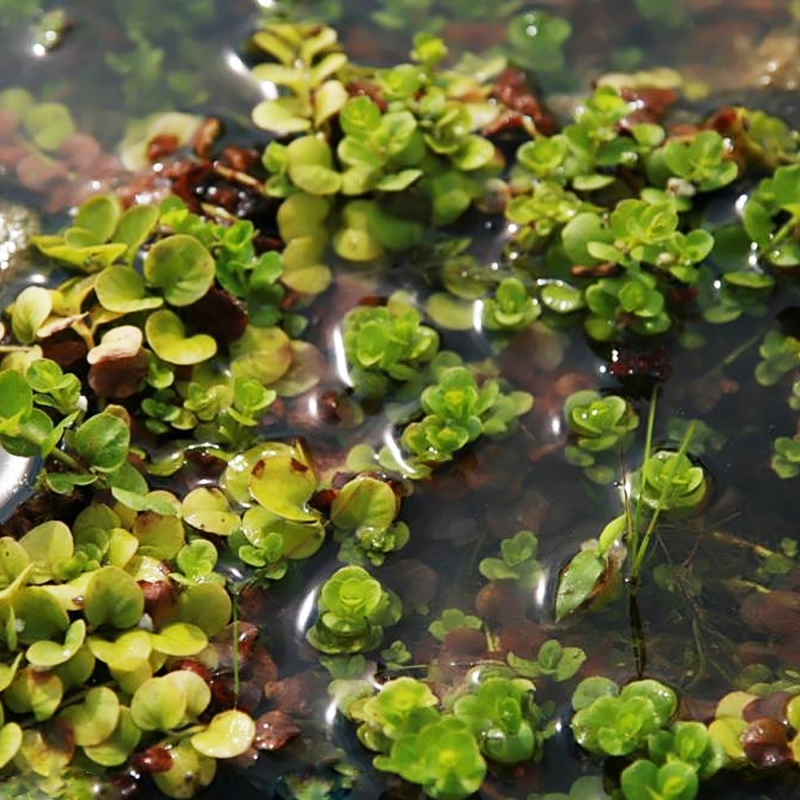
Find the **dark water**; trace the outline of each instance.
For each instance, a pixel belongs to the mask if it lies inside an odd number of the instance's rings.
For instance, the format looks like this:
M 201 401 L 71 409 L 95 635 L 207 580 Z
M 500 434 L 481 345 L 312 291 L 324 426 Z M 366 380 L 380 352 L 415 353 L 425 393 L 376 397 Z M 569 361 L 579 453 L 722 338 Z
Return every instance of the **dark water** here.
M 0 89 L 20 85 L 69 105 L 79 124 L 110 148 L 121 138 L 128 117 L 170 108 L 219 116 L 226 122 L 228 140 L 250 145 L 266 142 L 266 135 L 248 128 L 249 111 L 261 92 L 247 75 L 244 38 L 264 10 L 249 2 L 213 3 L 192 22 L 193 2 L 147 3 L 114 3 L 74 1 L 67 6 L 70 23 L 59 46 L 44 53 L 24 26 L 0 26 Z M 434 608 L 471 607 L 473 594 L 481 585 L 477 561 L 496 550 L 499 539 L 525 526 L 537 530 L 546 576 L 527 613 L 544 624 L 551 624 L 554 586 L 558 570 L 583 540 L 594 535 L 619 507 L 615 490 L 588 490 L 558 452 L 534 458 L 530 454 L 560 439 L 561 409 L 547 382 L 573 371 L 591 376 L 603 387 L 617 387 L 603 357 L 574 333 L 542 335 L 535 347 L 552 349 L 552 364 L 529 342 L 516 343 L 501 357 L 501 365 L 538 397 L 531 428 L 500 445 L 480 444 L 466 468 L 486 472 L 486 480 L 471 488 L 459 467 L 448 467 L 431 486 L 420 486 L 405 503 L 402 517 L 413 530 L 413 543 L 400 555 L 438 568 L 440 585 Z M 630 2 L 578 0 L 545 6 L 572 19 L 574 33 L 566 48 L 568 68 L 536 75 L 557 110 L 599 74 L 628 65 L 641 69 L 658 65 L 679 66 L 693 84 L 707 83 L 708 90 L 696 92 L 698 108 L 746 100 L 800 124 L 800 114 L 789 65 L 778 80 L 769 65 L 779 47 L 763 47 L 774 31 L 785 31 L 790 19 L 786 4 L 685 3 L 682 27 L 640 20 Z M 769 468 L 770 442 L 780 431 L 790 435 L 794 417 L 781 396 L 753 386 L 752 373 L 758 357 L 755 343 L 725 371 L 725 378 L 742 388 L 715 404 L 712 423 L 727 440 L 718 451 L 710 449 L 702 457 L 714 483 L 713 497 L 702 515 L 663 533 L 673 560 L 707 557 L 721 564 L 720 577 L 753 568 L 739 552 L 719 545 L 710 534 L 719 531 L 772 545 L 796 534 L 796 486 L 790 481 L 778 481 Z M 775 294 L 763 316 L 718 328 L 689 319 L 684 328 L 708 339 L 701 351 L 685 350 L 672 340 L 663 346 L 673 374 L 659 396 L 659 419 L 702 415 L 705 394 L 718 384 L 714 367 L 751 339 L 759 340 L 777 317 L 797 336 L 797 290 L 787 286 Z M 283 772 L 308 770 L 343 749 L 364 774 L 352 798 L 371 800 L 384 790 L 348 724 L 330 714 L 323 694 L 312 702 L 319 715 L 308 724 L 308 736 L 248 771 L 227 766 L 206 799 L 276 797 Z M 647 587 L 641 597 L 644 633 L 650 642 L 648 672 L 678 686 L 691 682 L 681 662 L 692 622 L 691 610 Z M 282 589 L 280 613 L 262 622 L 282 674 L 311 666 L 304 641 L 310 592 L 332 571 L 331 553 L 327 552 L 307 564 L 303 593 Z M 285 9 L 301 16 L 307 8 L 333 17 L 355 57 L 391 63 L 406 57 L 410 31 L 369 39 L 364 22 L 376 5 L 344 2 L 338 12 L 334 4 L 285 4 Z M 164 71 L 184 71 L 189 78 L 171 87 L 156 77 L 143 89 L 108 67 L 105 53 L 131 50 L 119 19 L 142 25 L 151 47 L 163 50 Z M 627 643 L 626 616 L 623 605 L 566 630 L 566 635 L 613 648 L 611 660 L 619 678 L 633 675 L 633 656 Z M 581 756 L 565 731 L 547 743 L 538 791 L 566 791 L 575 775 L 598 768 Z M 795 774 L 759 784 L 724 776 L 703 789 L 700 797 L 787 800 L 800 792 Z M 702 609 L 722 638 L 740 638 L 736 606 L 729 593 L 704 593 Z M 363 279 L 363 294 L 411 285 L 423 296 L 430 287 L 403 262 L 384 274 Z M 485 334 L 445 334 L 442 346 L 473 356 L 491 352 Z M 5 301 L 35 276 L 39 265 L 24 262 L 0 275 Z M 468 49 L 481 30 L 446 19 L 443 30 Z M 0 175 L 0 198 L 35 206 L 39 200 Z M 714 677 L 692 689 L 702 699 L 727 691 L 724 662 Z M 500 250 L 491 230 L 476 241 L 475 255 L 489 263 Z M 359 435 L 378 442 L 391 427 L 379 417 Z M 43 212 L 41 226 L 51 230 L 64 219 L 59 212 Z M 620 470 L 632 469 L 642 454 L 634 450 L 621 457 Z M 411 640 L 428 622 L 418 617 L 406 632 Z M 711 636 L 708 656 L 725 662 L 725 651 L 715 652 Z M 313 436 L 339 436 L 321 426 Z M 0 3 L 0 23 L 11 4 Z M 381 797 L 401 797 L 389 788 Z M 518 797 L 509 781 L 508 796 Z

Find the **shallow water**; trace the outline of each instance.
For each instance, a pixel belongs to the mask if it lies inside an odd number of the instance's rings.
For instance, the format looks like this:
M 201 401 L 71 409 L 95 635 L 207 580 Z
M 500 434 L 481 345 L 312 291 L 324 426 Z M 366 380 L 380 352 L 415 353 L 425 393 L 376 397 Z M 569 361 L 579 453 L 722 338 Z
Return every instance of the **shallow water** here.
M 618 509 L 619 489 L 587 489 L 577 472 L 547 447 L 561 441 L 563 430 L 558 380 L 576 372 L 592 378 L 602 387 L 618 386 L 605 358 L 575 333 L 537 332 L 519 337 L 499 359 L 503 370 L 538 399 L 535 411 L 515 439 L 480 445 L 429 485 L 418 485 L 401 513 L 414 535 L 399 564 L 385 568 L 386 582 L 402 596 L 412 570 L 438 572 L 435 608 L 469 607 L 480 584 L 477 561 L 496 550 L 499 539 L 525 526 L 537 531 L 545 572 L 527 607 L 527 616 L 546 627 L 552 624 L 555 579 L 562 564 Z M 252 3 L 218 4 L 220 13 L 196 26 L 189 41 L 165 33 L 160 41 L 173 67 L 186 60 L 195 87 L 163 98 L 149 91 L 140 95 L 104 65 L 103 52 L 120 40 L 110 4 L 78 1 L 69 5 L 71 25 L 58 48 L 44 53 L 15 28 L 0 29 L 0 89 L 12 84 L 44 92 L 67 104 L 82 124 L 109 147 L 119 139 L 131 106 L 139 113 L 164 108 L 215 114 L 228 123 L 228 139 L 261 144 L 267 137 L 246 127 L 250 107 L 264 90 L 247 77 L 242 40 L 260 11 Z M 630 4 L 580 0 L 546 6 L 571 18 L 575 31 L 567 51 L 571 69 L 538 78 L 559 109 L 593 77 L 615 68 L 626 58 L 639 66 L 678 65 L 691 81 L 711 85 L 705 96 L 698 88 L 699 107 L 746 100 L 800 122 L 791 66 L 778 61 L 779 44 L 764 48 L 773 30 L 785 31 L 789 16 L 783 4 L 685 3 L 691 19 L 680 35 L 660 25 L 639 23 L 635 29 L 620 23 L 630 16 Z M 727 440 L 717 451 L 709 448 L 702 459 L 714 482 L 713 496 L 702 514 L 665 532 L 662 545 L 676 563 L 705 556 L 722 564 L 720 576 L 753 566 L 711 535 L 716 531 L 773 545 L 796 534 L 796 489 L 791 481 L 778 481 L 769 469 L 769 441 L 792 425 L 794 416 L 780 396 L 751 385 L 757 357 L 756 343 L 724 371 L 727 383 L 742 388 L 714 403 L 713 423 Z M 709 340 L 702 351 L 687 350 L 670 340 L 661 355 L 673 372 L 659 395 L 659 419 L 702 415 L 711 395 L 719 390 L 718 364 L 780 317 L 787 332 L 797 333 L 797 289 L 789 286 L 774 294 L 762 318 L 745 318 L 731 330 L 688 319 L 684 328 Z M 302 771 L 310 761 L 320 763 L 340 746 L 364 773 L 353 800 L 377 798 L 383 785 L 349 726 L 332 713 L 322 682 L 320 694 L 309 699 L 316 716 L 308 723 L 308 735 L 248 771 L 233 767 L 204 797 L 274 797 L 274 781 L 288 770 Z M 647 673 L 679 686 L 691 685 L 698 698 L 712 698 L 724 687 L 725 663 L 711 678 L 693 675 L 683 661 L 694 610 L 652 588 L 643 590 L 640 605 L 648 652 Z M 315 662 L 304 641 L 314 590 L 334 568 L 334 554 L 326 549 L 305 567 L 302 593 L 280 586 L 259 619 L 282 675 L 311 668 Z M 340 265 L 337 284 L 316 326 L 317 343 L 326 351 L 331 382 L 347 383 L 335 350 L 338 315 L 358 297 L 403 288 L 414 290 L 421 304 L 432 288 L 426 272 L 403 260 L 383 272 L 357 274 Z M 604 665 L 620 678 L 636 674 L 624 607 L 620 601 L 609 612 L 567 626 L 566 635 L 605 650 Z M 306 438 L 312 451 L 325 452 L 361 441 L 378 443 L 392 437 L 392 425 L 378 412 L 353 433 L 327 423 L 310 403 L 305 409 L 305 426 L 270 433 Z M 574 775 L 597 768 L 581 756 L 565 731 L 548 742 L 541 772 L 525 791 L 566 791 Z M 391 63 L 404 57 L 410 40 L 403 32 L 377 43 L 365 35 L 362 23 L 372 5 L 347 3 L 340 23 L 345 42 L 358 57 Z M 722 779 L 702 790 L 701 798 L 783 799 L 798 796 L 796 775 L 777 785 Z M 731 594 L 703 595 L 703 612 L 720 636 L 738 638 L 740 626 Z M 472 358 L 492 353 L 490 335 L 479 329 L 465 333 L 445 333 L 442 345 Z M 38 267 L 11 254 L 1 279 L 5 303 L 22 285 L 40 279 Z M 476 233 L 475 256 L 490 267 L 502 258 L 503 227 L 499 225 Z M 22 474 L 19 463 L 1 461 L 4 513 L 16 500 Z M 0 174 L 0 193 L 16 204 L 35 205 L 35 197 L 19 190 Z M 414 616 L 402 625 L 404 637 L 421 639 L 428 621 Z M 636 465 L 642 454 L 634 450 L 620 456 L 620 475 Z M 453 38 L 477 36 L 474 26 L 444 25 Z M 52 230 L 63 218 L 60 211 L 43 212 L 41 226 Z M 626 380 L 626 389 L 648 396 L 650 380 Z M 725 658 L 710 636 L 708 658 Z M 525 796 L 508 781 L 503 787 L 510 797 Z M 389 788 L 382 798 L 414 796 Z M 565 719 L 564 696 L 556 698 Z M 461 229 L 472 234 L 470 219 Z

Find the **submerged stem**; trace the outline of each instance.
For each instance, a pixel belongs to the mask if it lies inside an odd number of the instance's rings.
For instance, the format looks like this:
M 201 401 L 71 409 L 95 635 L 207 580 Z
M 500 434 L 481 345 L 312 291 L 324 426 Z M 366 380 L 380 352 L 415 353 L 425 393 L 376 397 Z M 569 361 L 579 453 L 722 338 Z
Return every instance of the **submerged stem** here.
M 634 667 L 638 678 L 643 678 L 647 664 L 647 654 L 646 643 L 638 600 L 639 579 L 632 576 L 626 580 L 628 591 L 628 611 L 631 633 L 631 639 L 634 661 Z

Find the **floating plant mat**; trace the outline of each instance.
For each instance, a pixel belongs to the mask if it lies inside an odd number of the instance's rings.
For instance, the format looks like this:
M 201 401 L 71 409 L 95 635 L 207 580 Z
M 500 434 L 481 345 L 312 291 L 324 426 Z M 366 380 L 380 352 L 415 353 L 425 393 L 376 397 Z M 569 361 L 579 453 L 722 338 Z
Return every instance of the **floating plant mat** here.
M 69 6 L 0 0 L 0 282 L 3 298 L 0 404 L 0 797 L 93 797 L 392 798 L 556 800 L 796 797 L 800 780 L 800 581 L 796 503 L 800 466 L 800 174 L 797 108 L 797 11 L 785 3 L 624 1 L 545 4 L 399 0 L 352 3 L 77 2 Z

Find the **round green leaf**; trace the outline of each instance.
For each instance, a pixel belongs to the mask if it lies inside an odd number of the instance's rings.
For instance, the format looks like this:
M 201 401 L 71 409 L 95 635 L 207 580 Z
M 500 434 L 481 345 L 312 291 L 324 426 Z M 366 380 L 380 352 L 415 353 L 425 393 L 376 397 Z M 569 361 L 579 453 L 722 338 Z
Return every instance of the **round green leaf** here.
M 136 749 L 141 739 L 141 732 L 135 723 L 129 709 L 120 705 L 117 724 L 112 734 L 99 744 L 90 746 L 84 746 L 84 752 L 88 758 L 104 767 L 122 766 Z
M 436 292 L 429 297 L 426 304 L 426 312 L 436 324 L 448 330 L 461 331 L 472 330 L 476 325 L 476 305 L 472 302 L 461 299 L 444 292 Z
M 14 760 L 14 764 L 18 771 L 24 774 L 31 773 L 46 778 L 51 778 L 58 775 L 71 761 L 74 751 L 74 743 L 70 737 L 46 737 L 41 729 L 24 729 L 21 744 Z
M 168 656 L 179 657 L 186 657 L 198 654 L 208 645 L 207 635 L 197 626 L 184 622 L 177 622 L 164 627 L 160 632 L 150 634 L 153 650 Z
M 151 678 L 145 681 L 136 689 L 131 701 L 130 711 L 134 722 L 141 730 L 148 731 L 160 730 L 166 732 L 178 727 L 184 719 L 187 706 L 187 698 L 185 692 L 171 680 L 166 680 L 166 676 Z
M 26 345 L 32 344 L 36 339 L 39 330 L 52 311 L 52 294 L 42 286 L 28 286 L 17 297 L 11 310 L 11 326 L 14 336 L 21 344 Z
M 86 590 L 84 601 L 84 613 L 89 624 L 95 628 L 105 624 L 121 629 L 130 628 L 138 623 L 144 611 L 144 598 L 141 589 L 133 577 L 118 567 L 106 566 L 93 573 Z
M 17 723 L 12 722 L 3 726 L 0 730 L 0 769 L 4 768 L 18 752 L 22 743 L 23 735 L 22 730 Z
M 232 758 L 242 754 L 249 749 L 255 736 L 256 728 L 254 720 L 242 711 L 230 710 L 216 715 L 211 721 L 207 729 L 191 737 L 191 744 L 201 754 L 214 758 Z
M 233 532 L 240 524 L 239 515 L 233 512 L 225 495 L 221 490 L 211 487 L 201 487 L 191 491 L 182 501 L 182 515 L 185 522 L 203 532 L 226 536 Z
M 164 309 L 151 313 L 145 324 L 145 333 L 148 343 L 157 356 L 165 362 L 182 366 L 198 364 L 213 357 L 217 351 L 216 341 L 211 336 L 204 334 L 196 334 L 190 337 L 186 337 L 184 323 L 174 312 Z
M 61 703 L 63 696 L 63 685 L 60 679 L 54 674 L 45 672 L 38 672 L 29 666 L 18 672 L 11 684 L 3 694 L 3 699 L 6 706 L 15 713 L 32 713 L 38 722 L 48 719 L 55 713 Z
M 124 258 L 128 263 L 132 262 L 140 248 L 155 228 L 159 215 L 158 209 L 154 206 L 148 205 L 137 205 L 126 210 L 119 219 L 117 226 L 113 234 L 114 242 L 127 244 L 128 249 Z
M 61 521 L 51 520 L 39 525 L 29 531 L 18 541 L 33 564 L 33 569 L 29 577 L 29 582 L 35 584 L 47 582 L 53 578 L 53 571 L 56 567 L 70 560 L 73 554 L 73 537 L 67 525 Z
M 213 637 L 222 631 L 230 620 L 232 612 L 232 602 L 229 594 L 221 584 L 208 582 L 190 585 L 184 588 L 179 597 L 179 614 L 181 621 L 192 624 L 202 630 L 209 637 Z
M 55 667 L 53 671 L 62 681 L 65 691 L 75 687 L 83 686 L 93 674 L 96 663 L 96 659 L 92 654 L 88 646 L 84 644 L 69 660 Z
M 110 311 L 123 314 L 143 310 L 157 308 L 163 304 L 163 298 L 154 296 L 147 296 L 144 281 L 138 272 L 131 267 L 117 265 L 108 267 L 98 274 L 95 284 L 95 291 L 100 304 Z
M 251 378 L 258 381 L 264 386 L 268 386 L 284 376 L 290 368 L 293 354 L 290 338 L 278 327 L 260 328 L 250 325 L 240 339 L 231 346 L 230 350 L 232 359 L 231 369 L 235 378 Z
M 203 678 L 191 670 L 177 669 L 162 677 L 166 681 L 171 682 L 177 692 L 183 693 L 186 698 L 186 722 L 195 721 L 207 708 L 211 700 L 211 691 L 209 686 Z
M 366 475 L 360 475 L 346 484 L 337 495 L 331 507 L 331 520 L 336 527 L 349 532 L 364 528 L 384 530 L 391 525 L 399 509 L 399 502 L 393 490 L 387 483 Z
M 92 654 L 111 668 L 126 671 L 132 671 L 138 668 L 148 660 L 152 651 L 151 634 L 143 630 L 136 629 L 122 634 L 112 641 L 96 636 L 89 637 L 88 646 Z
M 304 453 L 298 448 L 287 447 L 283 452 L 278 452 L 262 458 L 253 467 L 249 481 L 250 493 L 261 505 L 279 517 L 298 522 L 314 521 L 318 519 L 317 513 L 305 506 L 316 489 L 316 476 Z
M 131 531 L 140 543 L 138 551 L 139 555 L 146 556 L 161 560 L 170 560 L 174 558 L 185 543 L 185 532 L 183 524 L 178 517 L 159 514 L 155 512 L 144 512 L 137 515 Z
M 178 800 L 190 800 L 213 781 L 216 770 L 216 760 L 202 755 L 192 747 L 189 741 L 183 740 L 176 745 L 169 747 L 169 752 L 172 762 L 170 769 L 164 772 L 154 773 L 153 779 L 158 789 L 168 797 Z
M 130 431 L 124 421 L 108 410 L 87 419 L 75 432 L 74 444 L 79 456 L 93 469 L 102 472 L 113 472 L 126 462 L 130 443 Z
M 93 244 L 105 243 L 110 239 L 116 228 L 122 213 L 121 205 L 119 199 L 113 195 L 97 195 L 84 202 L 79 208 L 73 223 L 74 227 L 91 232 L 94 240 Z
M 56 151 L 63 140 L 75 132 L 75 126 L 71 115 L 67 107 L 59 103 L 51 102 L 35 104 L 23 117 L 23 125 L 32 138 L 37 147 L 47 151 Z
M 160 241 L 150 249 L 145 259 L 143 267 L 144 277 L 149 284 L 160 289 L 168 303 L 175 306 L 185 306 L 194 303 L 206 294 L 213 284 L 216 271 L 214 259 L 207 249 L 194 237 L 182 234 L 175 234 Z
M 118 697 L 112 689 L 102 686 L 97 686 L 88 690 L 83 702 L 66 707 L 60 716 L 69 720 L 73 728 L 76 744 L 82 746 L 95 746 L 100 744 L 112 735 L 118 724 L 120 707 Z
M 26 658 L 31 665 L 38 668 L 51 668 L 65 663 L 73 657 L 83 644 L 86 636 L 86 625 L 83 619 L 78 619 L 73 622 L 67 630 L 63 644 L 45 640 L 35 642 L 27 649 Z
M 70 624 L 66 610 L 59 600 L 44 588 L 40 587 L 26 587 L 14 599 L 14 610 L 17 617 L 22 623 L 19 638 L 22 643 L 30 644 L 42 639 L 50 639 L 60 637 Z
M 311 128 L 311 120 L 298 114 L 300 109 L 294 98 L 281 98 L 277 100 L 265 100 L 257 104 L 253 109 L 251 116 L 253 123 L 259 128 L 271 131 L 280 135 L 305 132 Z

